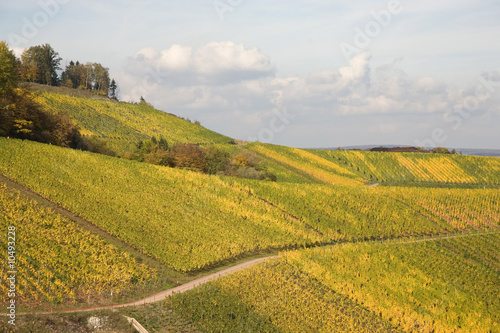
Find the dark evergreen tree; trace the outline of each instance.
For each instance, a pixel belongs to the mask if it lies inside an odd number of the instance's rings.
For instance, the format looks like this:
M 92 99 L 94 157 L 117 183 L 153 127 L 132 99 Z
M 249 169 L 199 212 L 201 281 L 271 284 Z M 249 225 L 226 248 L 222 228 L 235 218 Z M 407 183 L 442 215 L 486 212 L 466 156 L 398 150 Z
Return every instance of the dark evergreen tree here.
M 115 80 L 113 78 L 112 80 L 109 87 L 109 96 L 112 100 L 113 99 L 117 100 L 117 85 Z

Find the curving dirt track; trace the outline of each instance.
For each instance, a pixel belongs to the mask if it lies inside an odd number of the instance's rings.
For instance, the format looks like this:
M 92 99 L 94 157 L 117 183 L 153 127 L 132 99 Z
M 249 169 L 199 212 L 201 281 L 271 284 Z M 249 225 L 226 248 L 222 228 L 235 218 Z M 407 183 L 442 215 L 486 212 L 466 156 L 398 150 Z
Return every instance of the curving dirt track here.
M 99 310 L 112 309 L 132 306 L 136 306 L 151 303 L 158 302 L 175 293 L 181 293 L 192 289 L 198 286 L 223 276 L 249 267 L 262 262 L 276 258 L 278 256 L 269 256 L 271 257 L 266 257 L 254 259 L 248 261 L 225 269 L 221 271 L 214 273 L 208 275 L 189 282 L 161 292 L 137 301 L 124 304 L 119 304 L 103 306 L 99 306 L 77 309 L 63 310 L 48 312 L 30 312 L 30 314 L 44 314 L 67 313 L 85 312 Z

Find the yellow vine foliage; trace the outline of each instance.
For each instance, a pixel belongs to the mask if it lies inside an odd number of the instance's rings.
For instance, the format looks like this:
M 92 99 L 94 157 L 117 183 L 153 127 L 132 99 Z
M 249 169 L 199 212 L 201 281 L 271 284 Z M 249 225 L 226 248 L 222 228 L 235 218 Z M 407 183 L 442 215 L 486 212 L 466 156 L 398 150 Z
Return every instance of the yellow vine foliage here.
M 101 238 L 75 225 L 75 223 L 59 215 L 50 209 L 43 207 L 21 195 L 18 191 L 7 188 L 4 184 L 0 184 L 0 228 L 5 231 L 10 226 L 15 226 L 16 246 L 17 291 L 20 300 L 27 304 L 41 302 L 62 302 L 75 301 L 87 294 L 99 293 L 103 291 L 116 294 L 128 290 L 132 284 L 148 281 L 154 277 L 155 271 L 143 264 L 137 262 L 126 253 L 119 251 L 115 246 L 108 244 Z M 1 253 L 0 259 L 1 271 L 0 278 L 3 282 L 8 276 L 9 267 L 6 259 L 7 247 L 7 240 L 4 236 L 0 241 Z M 7 294 L 7 283 L 0 283 L 0 289 L 4 298 Z

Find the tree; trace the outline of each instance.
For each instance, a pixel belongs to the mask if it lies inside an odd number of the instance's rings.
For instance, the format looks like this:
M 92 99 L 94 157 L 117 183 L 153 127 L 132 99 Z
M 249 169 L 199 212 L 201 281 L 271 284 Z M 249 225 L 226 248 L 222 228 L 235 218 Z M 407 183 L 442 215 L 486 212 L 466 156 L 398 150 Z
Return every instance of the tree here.
M 168 150 L 169 148 L 169 146 L 167 140 L 162 136 L 161 135 L 159 141 L 158 139 L 158 144 L 161 149 L 164 150 Z
M 59 81 L 57 70 L 60 70 L 60 63 L 62 59 L 56 51 L 48 44 L 46 44 L 39 46 L 34 46 L 24 51 L 21 57 L 22 63 L 22 75 L 27 81 L 54 86 L 58 85 Z
M 115 80 L 113 78 L 112 80 L 109 87 L 109 94 L 108 96 L 112 99 L 118 100 L 117 95 L 117 85 Z
M 451 154 L 451 153 L 447 148 L 441 147 L 437 147 L 431 150 L 432 153 L 441 154 Z
M 77 62 L 70 61 L 69 65 L 67 65 L 64 72 L 62 73 L 61 78 L 62 84 L 67 87 L 73 88 L 86 89 L 90 90 L 98 94 L 109 96 L 116 99 L 116 83 L 113 79 L 114 85 L 112 95 L 110 91 L 110 86 L 109 69 L 103 66 L 99 63 L 88 63 L 84 65 Z
M 260 161 L 259 157 L 254 153 L 250 151 L 242 151 L 233 155 L 232 160 L 232 164 L 237 166 L 241 166 L 256 167 L 259 165 Z
M 0 44 L 0 99 L 7 95 L 11 94 L 14 88 L 17 87 L 18 79 L 18 74 L 16 58 L 14 54 L 8 47 L 7 43 L 3 40 Z
M 207 164 L 201 148 L 196 145 L 192 144 L 175 144 L 172 148 L 173 158 L 175 167 L 183 168 L 205 172 L 207 171 Z
M 210 147 L 204 150 L 204 154 L 206 161 L 208 169 L 208 174 L 215 174 L 225 172 L 226 168 L 227 168 L 230 161 L 230 155 L 226 152 L 215 147 Z
M 90 69 L 91 73 L 91 90 L 100 93 L 107 95 L 109 94 L 109 86 L 110 82 L 109 73 L 109 69 L 104 67 L 98 63 L 88 63 L 86 66 Z
M 86 73 L 85 66 L 77 61 L 76 62 L 70 61 L 69 65 L 67 65 L 64 71 L 61 76 L 62 85 L 63 85 L 69 88 L 85 88 L 85 83 Z
M 2 109 L 2 121 L 0 127 L 0 132 L 2 135 L 25 139 L 67 147 L 76 148 L 81 140 L 81 136 L 77 127 L 68 115 L 60 113 L 54 113 L 46 112 L 36 101 L 35 94 L 28 90 L 19 88 L 15 88 L 9 98 L 10 107 Z
M 0 136 L 7 136 L 10 132 L 14 124 L 14 116 L 12 108 L 13 100 L 18 82 L 17 67 L 16 57 L 8 47 L 6 42 L 2 41 L 0 44 Z

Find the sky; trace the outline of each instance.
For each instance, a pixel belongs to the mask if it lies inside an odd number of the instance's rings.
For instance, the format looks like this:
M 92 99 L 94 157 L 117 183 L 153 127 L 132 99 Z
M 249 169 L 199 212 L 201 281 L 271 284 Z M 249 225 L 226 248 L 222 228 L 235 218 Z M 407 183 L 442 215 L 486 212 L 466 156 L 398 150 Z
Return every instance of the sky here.
M 14 1 L 0 0 L 0 40 L 5 40 L 18 55 L 27 47 L 48 43 L 62 56 L 61 68 L 71 61 L 102 63 L 118 83 L 120 100 L 137 102 L 141 95 L 158 109 L 200 122 L 205 127 L 240 140 L 258 141 L 303 148 L 335 147 L 357 145 L 404 145 L 432 147 L 500 149 L 500 0 L 383 0 L 360 1 L 292 0 L 196 0 L 188 1 L 152 0 L 26 0 Z

